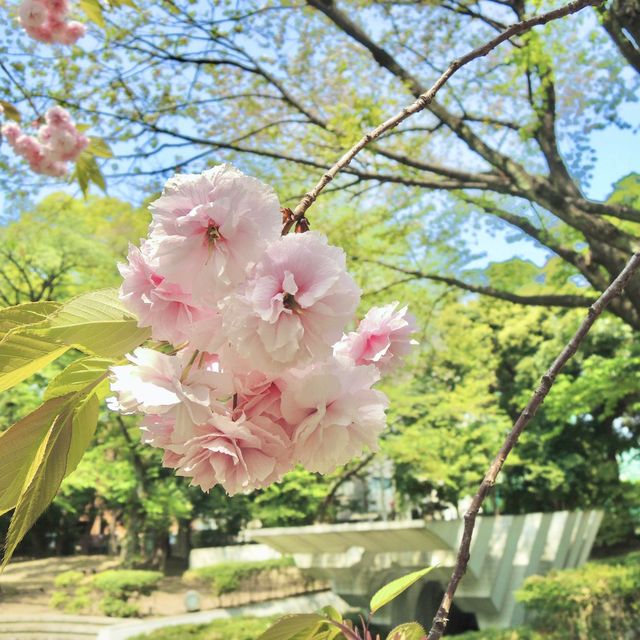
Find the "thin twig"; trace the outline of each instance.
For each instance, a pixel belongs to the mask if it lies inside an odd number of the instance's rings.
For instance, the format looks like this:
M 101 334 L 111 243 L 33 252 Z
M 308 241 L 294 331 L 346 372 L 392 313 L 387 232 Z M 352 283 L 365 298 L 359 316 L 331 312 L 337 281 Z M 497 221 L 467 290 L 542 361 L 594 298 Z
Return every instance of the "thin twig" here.
M 439 640 L 444 632 L 455 592 L 461 579 L 465 574 L 470 555 L 470 545 L 477 515 L 484 500 L 495 483 L 507 457 L 517 442 L 520 435 L 531 420 L 549 392 L 557 376 L 568 361 L 576 352 L 584 339 L 595 322 L 612 300 L 622 293 L 623 289 L 631 278 L 640 268 L 640 252 L 636 252 L 622 271 L 599 298 L 589 307 L 587 315 L 571 339 L 541 379 L 539 386 L 518 418 L 486 474 L 464 517 L 464 528 L 454 570 L 426 640 Z
M 295 220 L 301 218 L 317 198 L 326 185 L 330 183 L 339 172 L 350 164 L 357 154 L 369 144 L 411 116 L 423 110 L 431 103 L 438 92 L 459 69 L 474 60 L 485 56 L 502 43 L 517 35 L 524 33 L 535 27 L 577 12 L 589 6 L 600 6 L 604 0 L 575 0 L 562 7 L 517 23 L 510 26 L 497 36 L 483 45 L 476 48 L 451 63 L 429 90 L 419 96 L 411 105 L 404 108 L 397 114 L 387 120 L 365 135 L 328 170 L 312 190 L 306 193 L 294 211 Z

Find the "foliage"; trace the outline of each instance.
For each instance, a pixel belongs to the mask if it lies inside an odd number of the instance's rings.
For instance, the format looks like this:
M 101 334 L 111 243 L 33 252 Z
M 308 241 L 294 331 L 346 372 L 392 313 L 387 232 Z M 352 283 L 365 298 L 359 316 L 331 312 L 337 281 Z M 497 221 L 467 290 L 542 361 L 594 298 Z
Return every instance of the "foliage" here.
M 188 584 L 206 586 L 215 595 L 221 595 L 241 589 L 244 581 L 254 578 L 260 574 L 284 568 L 295 566 L 292 557 L 250 562 L 230 562 L 217 564 L 213 566 L 189 570 L 183 574 L 183 580 Z
M 119 617 L 133 617 L 141 615 L 136 600 L 143 595 L 148 595 L 156 589 L 162 577 L 161 572 L 114 569 L 101 572 L 94 575 L 87 575 L 77 571 L 69 571 L 59 574 L 54 581 L 55 588 L 50 601 L 51 606 L 62 609 L 68 613 L 92 613 L 98 598 L 100 611 L 106 616 Z
M 248 618 L 231 618 L 213 621 L 207 624 L 197 625 L 179 625 L 156 630 L 146 635 L 135 636 L 132 640 L 174 640 L 178 637 L 182 640 L 255 640 L 269 625 L 274 619 L 269 617 L 259 618 Z
M 533 626 L 548 637 L 557 639 L 586 640 L 593 638 L 623 638 L 636 633 L 640 625 L 640 605 L 637 596 L 640 591 L 640 552 L 630 554 L 622 560 L 613 559 L 607 562 L 589 563 L 578 569 L 553 572 L 544 577 L 536 576 L 528 578 L 516 596 L 533 615 Z
M 467 632 L 456 636 L 456 640 L 543 640 L 549 636 L 525 627 L 510 629 L 490 629 L 479 631 Z

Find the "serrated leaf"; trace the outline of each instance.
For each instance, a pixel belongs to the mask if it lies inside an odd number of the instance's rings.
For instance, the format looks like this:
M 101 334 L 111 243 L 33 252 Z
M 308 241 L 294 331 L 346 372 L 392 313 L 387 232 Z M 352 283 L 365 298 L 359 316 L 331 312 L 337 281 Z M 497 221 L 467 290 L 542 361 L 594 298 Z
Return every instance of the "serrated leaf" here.
M 10 331 L 17 328 L 39 323 L 45 320 L 61 306 L 58 302 L 43 301 L 41 302 L 32 302 L 6 308 L 0 309 L 0 339 Z
M 58 344 L 53 338 L 39 335 L 36 330 L 28 328 L 9 331 L 0 341 L 0 392 L 8 389 L 31 376 L 62 355 L 68 350 L 70 346 Z
M 96 0 L 80 0 L 80 6 L 89 19 L 102 28 L 106 27 L 101 4 Z
M 45 392 L 44 397 L 45 400 L 74 392 L 81 391 L 104 376 L 108 368 L 117 361 L 110 359 L 89 356 L 80 358 L 69 365 L 64 370 L 51 380 Z
M 375 593 L 370 602 L 370 610 L 372 614 L 393 600 L 416 582 L 429 573 L 434 567 L 430 567 L 409 574 L 393 581 L 383 587 Z
M 106 184 L 104 178 L 93 154 L 86 149 L 77 159 L 73 176 L 77 179 L 85 198 L 87 194 L 89 185 L 92 182 L 99 186 L 104 191 L 106 191 Z
M 37 451 L 54 420 L 71 396 L 66 396 L 53 399 L 45 403 L 0 434 L 0 515 L 15 507 Z
M 399 625 L 392 630 L 387 637 L 387 640 L 423 640 L 427 635 L 424 628 L 416 622 L 412 622 Z
M 327 620 L 318 614 L 296 614 L 282 617 L 261 635 L 257 640 L 291 640 L 301 634 L 303 635 L 300 640 L 311 637 L 320 623 Z
M 139 328 L 135 317 L 125 309 L 118 298 L 118 292 L 114 289 L 106 289 L 81 295 L 63 304 L 60 308 L 47 322 L 48 327 L 41 332 L 48 337 L 75 347 L 92 355 L 105 358 L 118 358 L 131 351 L 150 337 L 149 328 Z
M 53 421 L 38 449 L 31 465 L 27 473 L 27 477 L 14 510 L 7 535 L 2 566 L 6 566 L 18 544 L 40 515 L 52 501 L 65 474 L 72 432 L 73 407 L 71 402 L 67 402 Z
M 0 104 L 3 108 L 5 117 L 16 122 L 21 122 L 21 116 L 19 110 L 15 106 L 8 102 L 0 99 Z
M 67 461 L 64 474 L 65 477 L 74 471 L 91 442 L 96 429 L 99 413 L 100 403 L 96 394 L 92 393 L 75 408 L 72 420 L 71 438 L 67 457 Z
M 104 139 L 96 137 L 91 137 L 86 151 L 92 154 L 92 155 L 104 158 L 110 158 L 114 156 L 111 149 Z

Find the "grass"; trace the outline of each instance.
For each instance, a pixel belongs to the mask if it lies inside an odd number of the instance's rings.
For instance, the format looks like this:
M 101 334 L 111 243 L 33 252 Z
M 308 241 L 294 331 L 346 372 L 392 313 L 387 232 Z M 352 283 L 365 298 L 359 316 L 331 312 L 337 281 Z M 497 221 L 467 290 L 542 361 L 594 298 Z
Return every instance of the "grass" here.
M 278 618 L 274 617 L 265 617 L 261 618 L 230 618 L 217 620 L 207 624 L 197 625 L 184 625 L 168 627 L 154 631 L 149 634 L 136 636 L 131 640 L 255 640 Z

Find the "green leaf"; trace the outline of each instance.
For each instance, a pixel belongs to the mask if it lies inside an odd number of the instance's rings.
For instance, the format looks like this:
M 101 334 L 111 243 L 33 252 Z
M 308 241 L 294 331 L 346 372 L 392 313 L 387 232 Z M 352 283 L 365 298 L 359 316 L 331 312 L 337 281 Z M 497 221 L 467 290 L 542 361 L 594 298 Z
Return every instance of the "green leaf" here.
M 96 356 L 104 358 L 118 358 L 131 351 L 150 337 L 149 328 L 138 328 L 136 317 L 125 309 L 118 298 L 117 289 L 106 289 L 81 295 L 65 303 L 47 322 L 48 327 L 42 331 L 46 336 Z
M 17 422 L 0 434 L 0 515 L 15 507 L 37 451 L 52 423 L 63 407 L 69 401 L 70 396 L 56 398 L 46 402 L 34 411 Z
M 21 117 L 20 113 L 17 108 L 10 103 L 4 100 L 0 100 L 0 104 L 3 108 L 5 117 L 16 122 L 21 122 Z
M 333 607 L 329 605 L 321 609 L 322 613 L 330 620 L 338 622 L 342 622 L 343 620 L 342 615 Z
M 86 151 L 96 156 L 104 158 L 110 158 L 114 156 L 109 146 L 104 139 L 97 137 L 91 137 L 89 144 Z
M 6 334 L 0 342 L 0 392 L 10 388 L 34 374 L 67 351 L 70 346 L 58 344 L 51 338 L 34 333 L 34 328 L 24 330 L 13 330 Z
M 104 178 L 93 154 L 87 149 L 77 158 L 73 175 L 78 181 L 84 196 L 86 197 L 89 185 L 92 182 L 99 186 L 104 191 L 106 191 L 106 184 Z
M 45 320 L 60 307 L 60 303 L 46 301 L 40 302 L 32 302 L 6 308 L 0 309 L 0 339 L 10 331 L 14 329 L 43 322 Z
M 101 5 L 97 0 L 80 0 L 80 6 L 89 19 L 99 26 L 103 28 L 106 26 Z
M 327 620 L 318 614 L 296 614 L 294 615 L 288 615 L 281 618 L 258 638 L 258 640 L 291 640 L 301 634 L 300 640 L 303 638 L 311 637 L 319 624 Z
M 96 394 L 92 392 L 88 397 L 79 404 L 75 409 L 72 421 L 71 438 L 67 457 L 67 461 L 64 474 L 65 477 L 74 471 L 91 442 L 96 428 L 99 415 L 100 402 Z
M 430 567 L 409 574 L 393 581 L 383 587 L 375 593 L 370 602 L 370 610 L 372 614 L 390 602 L 423 577 L 434 568 Z
M 387 640 L 423 640 L 427 635 L 424 628 L 416 622 L 412 622 L 399 625 L 391 631 L 387 637 Z
M 6 566 L 16 547 L 33 524 L 53 499 L 65 474 L 72 432 L 73 412 L 73 402 L 67 402 L 60 413 L 55 417 L 38 449 L 28 470 L 26 480 L 21 492 L 12 517 L 7 535 L 2 566 Z
M 112 366 L 116 361 L 111 359 L 99 358 L 89 356 L 80 358 L 72 363 L 59 374 L 51 380 L 45 392 L 44 397 L 45 400 L 74 392 L 81 391 L 91 384 L 97 381 L 106 374 L 108 367 Z

